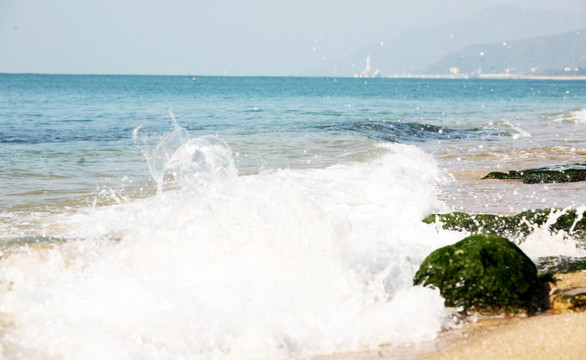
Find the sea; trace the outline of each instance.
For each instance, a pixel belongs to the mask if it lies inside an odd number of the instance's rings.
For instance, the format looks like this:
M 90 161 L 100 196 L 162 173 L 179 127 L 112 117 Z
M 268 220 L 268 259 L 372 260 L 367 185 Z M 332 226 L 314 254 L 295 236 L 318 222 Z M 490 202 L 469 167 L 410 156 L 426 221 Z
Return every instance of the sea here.
M 462 211 L 473 213 L 512 214 L 531 209 L 551 209 L 552 219 L 570 209 L 586 210 L 586 183 L 529 184 L 508 180 L 480 180 L 489 172 L 586 162 L 586 80 L 471 79 L 240 77 L 0 74 L 0 349 L 5 359 L 296 359 L 401 346 L 417 347 L 433 341 L 444 331 L 463 326 L 456 309 L 446 308 L 438 290 L 413 286 L 412 278 L 429 252 L 470 235 L 421 222 L 429 214 Z M 570 234 L 537 227 L 530 236 L 513 240 L 534 260 L 547 256 L 586 256 L 584 243 Z

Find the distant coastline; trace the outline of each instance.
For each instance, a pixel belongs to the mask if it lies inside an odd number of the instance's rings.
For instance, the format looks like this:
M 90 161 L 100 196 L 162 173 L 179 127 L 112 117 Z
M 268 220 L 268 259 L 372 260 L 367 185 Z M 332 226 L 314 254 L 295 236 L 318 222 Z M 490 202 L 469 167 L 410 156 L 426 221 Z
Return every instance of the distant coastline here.
M 476 75 L 454 74 L 447 74 L 443 75 L 437 74 L 413 74 L 409 75 L 405 74 L 393 74 L 381 76 L 383 78 L 396 78 L 398 79 L 403 78 L 426 79 L 511 79 L 534 80 L 586 80 L 586 75 L 575 75 L 571 76 L 555 75 L 533 75 L 511 74 L 484 74 Z
M 321 78 L 319 77 L 334 78 L 349 78 L 372 79 L 376 78 L 399 79 L 505 79 L 528 80 L 566 80 L 570 81 L 581 80 L 586 80 L 586 75 L 533 75 L 511 74 L 482 74 L 478 75 L 474 74 L 389 74 L 373 76 L 298 76 L 276 75 L 204 75 L 198 74 L 196 78 L 215 77 L 239 78 L 244 77 L 262 77 L 271 78 L 290 77 L 295 78 L 312 77 Z M 112 76 L 155 76 L 166 77 L 189 77 L 192 81 L 195 77 L 190 74 L 120 74 L 116 73 L 110 74 L 92 73 L 33 73 L 35 72 L 24 73 L 0 72 L 0 75 L 20 75 L 63 76 L 101 76 L 105 77 Z

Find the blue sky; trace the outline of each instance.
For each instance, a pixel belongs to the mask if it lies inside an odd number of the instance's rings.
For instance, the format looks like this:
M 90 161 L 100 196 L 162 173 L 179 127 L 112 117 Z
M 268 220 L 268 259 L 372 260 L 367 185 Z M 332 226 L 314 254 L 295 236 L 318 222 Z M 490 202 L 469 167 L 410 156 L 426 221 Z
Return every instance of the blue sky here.
M 100 0 L 0 0 L 0 72 L 162 74 L 255 75 L 291 75 L 324 62 L 345 55 L 362 47 L 383 41 L 407 29 L 422 28 L 460 19 L 484 8 L 500 3 L 527 7 L 586 12 L 586 0 L 494 0 L 407 0 L 403 1 L 365 0 L 297 0 L 293 1 L 259 0 Z

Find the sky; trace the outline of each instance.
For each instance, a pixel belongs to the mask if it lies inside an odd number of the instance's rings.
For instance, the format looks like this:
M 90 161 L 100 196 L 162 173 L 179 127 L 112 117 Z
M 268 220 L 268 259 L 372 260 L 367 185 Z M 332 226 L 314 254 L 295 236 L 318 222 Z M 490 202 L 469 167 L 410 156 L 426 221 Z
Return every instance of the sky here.
M 406 30 L 430 27 L 463 18 L 485 8 L 501 3 L 523 7 L 586 12 L 586 0 L 309 0 L 49 0 L 0 0 L 0 72 L 92 74 L 248 75 L 294 75 L 327 61 L 344 56 L 363 47 L 381 42 Z

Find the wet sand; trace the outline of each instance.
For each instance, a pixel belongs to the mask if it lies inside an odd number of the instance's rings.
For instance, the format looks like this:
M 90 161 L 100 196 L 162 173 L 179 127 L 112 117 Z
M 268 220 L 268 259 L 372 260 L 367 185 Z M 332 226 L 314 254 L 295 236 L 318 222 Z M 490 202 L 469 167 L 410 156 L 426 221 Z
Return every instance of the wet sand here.
M 582 359 L 586 353 L 586 313 L 567 313 L 559 315 L 544 315 L 528 318 L 524 320 L 507 322 L 481 334 L 473 335 L 461 343 L 445 351 L 437 352 L 421 358 L 430 360 L 451 359 L 536 359 Z
M 582 359 L 586 354 L 586 312 L 574 313 L 558 313 L 551 311 L 544 314 L 523 319 L 519 317 L 512 321 L 505 321 L 498 325 L 480 332 L 471 331 L 469 337 L 444 351 L 435 352 L 420 358 L 428 360 L 458 359 Z M 586 286 L 586 270 L 577 273 L 556 275 L 558 280 L 557 287 L 564 289 Z
M 420 343 L 416 345 L 384 346 L 373 350 L 356 353 L 335 354 L 313 358 L 313 360 L 371 360 L 375 359 L 392 360 L 476 360 L 541 359 L 583 359 L 586 353 L 586 312 L 576 313 L 560 313 L 549 311 L 542 314 L 530 317 L 512 316 L 480 317 L 472 320 L 461 328 L 449 330 L 439 334 L 435 341 Z M 579 287 L 586 287 L 586 270 L 577 273 L 556 275 L 558 280 L 557 287 L 564 289 Z

